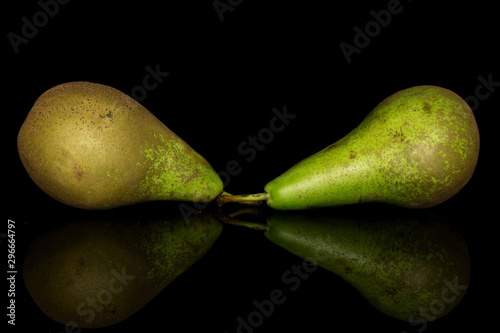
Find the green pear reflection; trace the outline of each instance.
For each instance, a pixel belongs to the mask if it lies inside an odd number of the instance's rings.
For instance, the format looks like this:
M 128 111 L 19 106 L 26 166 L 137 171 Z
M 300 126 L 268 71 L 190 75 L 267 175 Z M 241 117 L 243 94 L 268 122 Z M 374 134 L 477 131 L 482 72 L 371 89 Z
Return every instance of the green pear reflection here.
M 144 306 L 171 282 L 207 253 L 222 231 L 222 224 L 212 217 L 205 215 L 192 216 L 188 224 L 180 217 L 157 219 L 141 223 L 116 219 L 106 220 L 100 219 L 74 221 L 53 229 L 40 236 L 32 243 L 25 259 L 23 275 L 27 289 L 38 307 L 50 318 L 67 326 L 87 328 L 105 327 L 123 321 Z
M 268 218 L 268 230 L 264 233 L 268 239 L 291 252 L 338 275 L 355 287 L 373 306 L 389 316 L 414 323 L 430 321 L 443 316 L 451 311 L 462 299 L 469 283 L 470 273 L 470 261 L 466 243 L 452 228 L 427 215 L 423 217 L 409 216 L 370 219 L 362 218 L 341 218 L 317 215 L 306 215 L 276 214 Z

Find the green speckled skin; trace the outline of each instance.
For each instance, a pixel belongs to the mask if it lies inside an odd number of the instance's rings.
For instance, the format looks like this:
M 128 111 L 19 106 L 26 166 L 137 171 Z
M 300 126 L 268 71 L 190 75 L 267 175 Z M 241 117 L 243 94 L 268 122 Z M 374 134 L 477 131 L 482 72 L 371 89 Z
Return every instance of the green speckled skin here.
M 70 82 L 54 87 L 40 96 L 29 113 L 18 135 L 18 149 L 21 160 L 29 175 L 40 188 L 55 199 L 72 206 L 87 209 L 107 209 L 145 201 L 170 200 L 205 202 L 211 201 L 222 192 L 222 181 L 207 161 L 135 100 L 115 89 L 108 86 L 86 82 Z
M 449 313 L 460 301 L 464 295 L 470 279 L 470 261 L 467 246 L 461 237 L 450 228 L 435 221 L 417 218 L 399 217 L 395 220 L 389 219 L 382 219 L 378 221 L 340 218 L 276 214 L 268 219 L 269 229 L 266 233 L 268 239 L 291 252 L 338 275 L 355 287 L 369 302 L 382 312 L 392 317 L 411 322 L 428 321 L 427 315 L 435 319 Z M 330 290 L 335 290 L 336 286 L 325 286 Z M 458 288 L 449 288 L 455 284 Z M 335 302 L 343 302 L 340 298 Z
M 222 232 L 222 223 L 206 215 L 193 215 L 187 225 L 182 217 L 148 220 L 142 214 L 128 221 L 120 219 L 84 219 L 70 222 L 41 234 L 32 244 L 26 255 L 23 268 L 23 276 L 26 287 L 38 307 L 50 318 L 64 325 L 73 321 L 79 328 L 93 328 L 109 326 L 124 320 L 143 307 L 171 282 L 207 253 Z M 138 224 L 137 220 L 145 222 Z
M 455 195 L 471 178 L 477 162 L 479 151 L 479 133 L 473 113 L 465 101 L 450 90 L 433 86 L 417 86 L 396 93 L 384 100 L 364 119 L 360 125 L 342 139 L 297 164 L 281 175 L 267 184 L 265 190 L 269 195 L 268 205 L 272 208 L 286 210 L 342 205 L 362 202 L 379 201 L 406 207 L 422 208 L 436 205 Z

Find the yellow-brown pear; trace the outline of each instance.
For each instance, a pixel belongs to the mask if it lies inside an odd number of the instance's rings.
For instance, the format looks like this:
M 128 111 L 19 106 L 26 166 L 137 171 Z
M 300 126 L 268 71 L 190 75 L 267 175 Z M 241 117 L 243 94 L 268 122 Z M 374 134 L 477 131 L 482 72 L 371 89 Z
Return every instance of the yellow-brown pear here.
M 222 192 L 223 185 L 219 176 L 207 161 L 134 99 L 109 86 L 87 82 L 70 82 L 51 88 L 38 98 L 22 126 L 18 136 L 18 149 L 21 160 L 31 178 L 47 194 L 65 204 L 86 209 L 107 209 L 146 201 L 167 200 L 210 202 Z

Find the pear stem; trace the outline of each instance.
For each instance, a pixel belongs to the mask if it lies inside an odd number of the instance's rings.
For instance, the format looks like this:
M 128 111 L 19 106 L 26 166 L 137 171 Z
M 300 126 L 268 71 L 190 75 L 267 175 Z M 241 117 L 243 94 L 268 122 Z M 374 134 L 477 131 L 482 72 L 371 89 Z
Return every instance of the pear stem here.
M 217 202 L 219 206 L 221 206 L 227 203 L 235 202 L 247 205 L 255 205 L 253 206 L 261 205 L 263 201 L 266 201 L 270 198 L 268 193 L 247 194 L 237 195 L 233 195 L 226 192 L 222 192 L 217 198 Z

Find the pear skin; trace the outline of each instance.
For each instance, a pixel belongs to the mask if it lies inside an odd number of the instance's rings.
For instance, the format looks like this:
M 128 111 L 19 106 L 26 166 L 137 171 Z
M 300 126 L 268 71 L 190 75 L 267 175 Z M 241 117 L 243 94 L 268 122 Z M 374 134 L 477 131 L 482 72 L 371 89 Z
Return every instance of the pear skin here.
M 315 154 L 303 160 L 264 186 L 266 193 L 255 199 L 266 200 L 270 207 L 280 210 L 289 210 L 333 206 L 375 201 L 388 203 L 405 207 L 422 208 L 434 206 L 450 198 L 462 189 L 472 176 L 478 159 L 479 149 L 479 132 L 472 110 L 466 102 L 452 91 L 437 86 L 418 86 L 397 92 L 383 101 L 364 119 L 360 125 L 343 138 Z
M 29 113 L 18 134 L 18 149 L 21 160 L 32 180 L 46 193 L 57 200 L 71 206 L 87 209 L 107 209 L 147 201 L 165 200 L 209 202 L 222 192 L 223 185 L 219 176 L 207 161 L 134 99 L 109 86 L 87 82 L 70 82 L 53 87 L 39 97 Z
M 268 217 L 268 229 L 265 234 L 269 240 L 292 253 L 338 275 L 354 287 L 378 310 L 392 317 L 412 323 L 431 321 L 446 315 L 458 305 L 466 293 L 470 279 L 470 259 L 467 245 L 461 236 L 453 229 L 432 216 L 416 217 L 409 216 L 368 218 L 324 216 L 293 215 L 280 213 Z
M 221 234 L 222 226 L 220 222 L 208 215 L 197 215 L 191 217 L 188 224 L 180 217 L 157 218 L 150 220 L 139 217 L 125 221 L 121 218 L 81 218 L 51 228 L 36 238 L 28 250 L 23 267 L 23 277 L 27 289 L 39 309 L 53 320 L 69 327 L 88 328 L 106 327 L 123 321 L 143 307 L 169 284 L 205 255 Z

